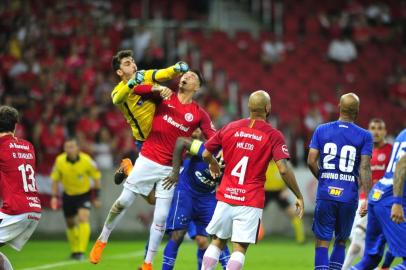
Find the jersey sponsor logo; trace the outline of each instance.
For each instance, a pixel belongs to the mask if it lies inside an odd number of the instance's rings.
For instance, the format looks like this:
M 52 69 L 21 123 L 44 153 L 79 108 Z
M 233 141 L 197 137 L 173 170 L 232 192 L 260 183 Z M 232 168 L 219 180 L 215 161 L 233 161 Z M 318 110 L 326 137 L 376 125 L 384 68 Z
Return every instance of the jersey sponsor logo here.
M 10 143 L 9 145 L 9 149 L 10 148 L 14 149 L 12 148 L 20 149 L 29 150 L 29 146 L 27 145 L 21 145 L 14 143 Z
M 211 179 L 209 179 L 205 177 L 202 173 L 203 172 L 198 171 L 195 171 L 195 175 L 200 181 L 201 182 L 206 185 L 210 187 L 213 187 L 217 184 Z M 210 173 L 209 170 L 206 170 L 206 173 Z
M 383 153 L 382 153 L 378 155 L 377 160 L 382 162 L 382 161 L 386 160 L 386 155 Z
M 163 121 L 164 120 L 171 125 L 185 132 L 188 132 L 189 131 L 189 127 L 185 127 L 185 126 L 173 120 L 173 118 L 167 115 L 164 115 L 163 117 Z
M 328 194 L 334 197 L 339 197 L 341 196 L 343 192 L 343 188 L 341 188 L 329 186 L 328 189 Z
M 381 164 L 383 165 L 375 165 L 371 166 L 371 170 L 374 171 L 384 171 L 386 167 L 385 168 L 385 164 Z
M 378 201 L 383 197 L 381 196 L 385 193 L 381 190 L 377 189 L 373 189 L 371 199 L 374 201 Z
M 228 199 L 239 201 L 245 201 L 246 197 L 244 196 L 242 196 L 242 197 L 229 194 L 224 194 L 224 196 L 227 200 Z
M 262 135 L 260 136 L 257 135 L 252 133 L 246 133 L 242 131 L 239 132 L 237 131 L 234 136 L 235 137 L 249 138 L 252 139 L 259 141 L 262 141 Z
M 190 113 L 186 113 L 184 117 L 187 122 L 189 122 L 193 121 L 193 114 Z
M 170 108 L 174 108 L 176 107 L 170 104 L 166 105 Z

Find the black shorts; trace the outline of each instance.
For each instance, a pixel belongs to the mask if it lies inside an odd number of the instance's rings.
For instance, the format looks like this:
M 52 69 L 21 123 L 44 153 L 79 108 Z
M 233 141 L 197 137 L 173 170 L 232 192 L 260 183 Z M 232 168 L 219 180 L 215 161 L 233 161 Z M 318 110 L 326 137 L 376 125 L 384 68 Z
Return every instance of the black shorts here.
M 91 195 L 90 191 L 88 192 L 83 194 L 70 196 L 65 193 L 63 195 L 62 202 L 62 206 L 65 218 L 66 217 L 70 217 L 74 216 L 78 213 L 78 209 L 81 208 L 90 209 L 91 207 Z
M 290 203 L 286 197 L 282 194 L 284 190 L 283 188 L 282 190 L 274 191 L 265 191 L 265 204 L 264 209 L 271 201 L 276 200 L 280 208 L 285 209 L 289 207 L 290 205 Z

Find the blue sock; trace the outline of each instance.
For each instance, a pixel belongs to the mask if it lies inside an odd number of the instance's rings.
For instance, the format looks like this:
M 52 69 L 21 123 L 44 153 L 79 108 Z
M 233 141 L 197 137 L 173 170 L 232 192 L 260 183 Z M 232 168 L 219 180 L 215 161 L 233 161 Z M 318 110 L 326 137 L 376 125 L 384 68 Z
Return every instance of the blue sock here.
M 202 262 L 204 254 L 206 250 L 207 249 L 202 249 L 198 248 L 197 251 L 197 258 L 198 270 L 200 270 L 202 267 Z
M 316 247 L 315 252 L 315 270 L 329 270 L 329 263 L 328 252 L 328 248 L 324 247 Z
M 352 270 L 371 270 L 375 269 L 378 265 L 382 257 L 379 255 L 373 255 L 365 254 L 361 261 L 354 266 L 349 269 Z
M 222 251 L 220 255 L 219 260 L 222 266 L 223 270 L 226 270 L 226 267 L 230 257 L 230 252 L 227 245 L 226 245 Z
M 384 261 L 382 265 L 382 268 L 389 268 L 392 263 L 393 262 L 395 257 L 394 257 L 390 251 L 391 250 L 387 250 L 385 256 Z
M 179 247 L 172 239 L 170 239 L 167 244 L 164 250 L 163 257 L 163 259 L 162 270 L 172 270 L 174 266 L 178 251 Z
M 405 270 L 406 268 L 406 257 L 403 257 L 403 263 L 396 266 L 390 269 L 395 270 Z
M 329 269 L 332 270 L 341 270 L 342 268 L 345 256 L 345 245 L 339 244 L 335 244 L 332 252 L 330 256 Z

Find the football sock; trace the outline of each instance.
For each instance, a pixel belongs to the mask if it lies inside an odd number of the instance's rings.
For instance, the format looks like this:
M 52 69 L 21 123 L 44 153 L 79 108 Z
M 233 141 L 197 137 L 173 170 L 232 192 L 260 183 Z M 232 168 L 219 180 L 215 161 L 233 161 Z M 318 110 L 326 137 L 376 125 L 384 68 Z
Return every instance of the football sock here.
M 168 215 L 171 202 L 172 198 L 156 198 L 156 202 L 155 207 L 153 221 L 151 225 L 149 241 L 147 254 L 145 258 L 145 263 L 152 263 L 153 259 L 157 252 L 165 231 L 166 219 Z
M 221 252 L 219 260 L 222 266 L 223 270 L 225 270 L 228 262 L 230 258 L 230 252 L 227 245 L 226 244 L 224 248 Z
M 356 257 L 360 257 L 362 256 L 361 252 L 361 248 L 353 241 L 350 245 L 344 261 L 342 270 L 346 270 L 350 268 L 354 261 Z
M 198 268 L 196 269 L 200 270 L 202 267 L 202 263 L 204 254 L 206 250 L 207 249 L 202 249 L 198 248 L 197 251 L 197 260 Z
M 384 261 L 382 265 L 382 268 L 389 268 L 392 263 L 393 262 L 395 257 L 394 257 L 390 251 L 391 250 L 387 250 L 385 256 Z
M 107 242 L 110 235 L 113 230 L 125 214 L 125 213 L 129 206 L 131 206 L 134 201 L 136 196 L 130 189 L 124 188 L 121 194 L 112 206 L 107 217 L 101 234 L 98 239 L 103 242 Z
M 394 270 L 406 270 L 406 258 L 403 258 L 403 263 L 397 265 L 394 267 L 390 269 Z
M 245 260 L 245 256 L 242 252 L 236 251 L 234 251 L 231 255 L 229 260 L 227 264 L 227 270 L 238 270 L 242 269 Z
M 79 223 L 78 229 L 79 241 L 78 246 L 78 250 L 80 253 L 84 253 L 86 252 L 90 236 L 91 228 L 90 229 L 90 224 L 87 222 L 81 222 L 83 223 Z
M 0 269 L 9 270 L 13 270 L 13 268 L 10 262 L 6 256 L 2 253 L 0 251 Z
M 352 270 L 371 270 L 375 269 L 378 265 L 382 257 L 379 255 L 374 255 L 364 254 L 364 256 L 361 261 L 354 266 L 349 269 Z
M 329 269 L 332 270 L 341 270 L 342 268 L 345 256 L 345 245 L 339 244 L 335 244 L 332 252 L 330 256 L 329 265 Z
M 315 252 L 315 270 L 328 270 L 329 268 L 329 267 L 328 248 L 324 247 L 316 247 Z
M 78 226 L 75 226 L 71 228 L 67 228 L 66 233 L 67 237 L 70 247 L 72 253 L 76 253 L 79 252 L 79 230 Z
M 305 240 L 305 235 L 303 227 L 303 223 L 301 219 L 299 217 L 295 216 L 291 221 L 295 234 L 296 241 L 299 243 L 303 243 Z
M 174 266 L 178 251 L 179 247 L 171 238 L 166 245 L 164 251 L 163 255 L 163 259 L 162 270 L 172 270 Z
M 201 270 L 212 270 L 216 268 L 219 258 L 221 251 L 217 246 L 211 244 L 207 249 L 204 255 L 203 259 L 202 266 Z

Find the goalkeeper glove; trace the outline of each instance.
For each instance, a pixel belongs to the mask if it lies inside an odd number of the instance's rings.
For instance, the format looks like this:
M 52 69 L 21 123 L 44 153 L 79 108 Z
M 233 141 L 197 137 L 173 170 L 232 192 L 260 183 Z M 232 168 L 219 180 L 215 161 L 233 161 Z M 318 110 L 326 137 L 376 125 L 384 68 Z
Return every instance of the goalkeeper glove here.
M 185 72 L 189 71 L 189 67 L 187 63 L 182 61 L 178 62 L 174 65 L 174 68 L 175 72 L 180 73 L 187 73 Z
M 135 85 L 142 84 L 144 81 L 144 77 L 145 73 L 142 69 L 142 71 L 137 71 L 135 74 L 134 78 L 130 79 L 127 84 L 130 89 L 132 89 Z

